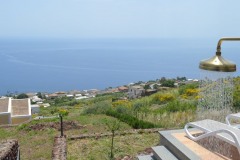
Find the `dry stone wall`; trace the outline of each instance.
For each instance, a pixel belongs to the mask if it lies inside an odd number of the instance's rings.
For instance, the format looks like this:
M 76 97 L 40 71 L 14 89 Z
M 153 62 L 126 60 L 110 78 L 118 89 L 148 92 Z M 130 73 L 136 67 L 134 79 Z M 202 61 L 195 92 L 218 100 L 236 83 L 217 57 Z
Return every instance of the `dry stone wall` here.
M 7 140 L 0 143 L 0 159 L 3 160 L 17 160 L 18 158 L 18 151 L 19 145 L 17 140 Z
M 52 160 L 66 160 L 67 158 L 67 147 L 66 136 L 60 137 L 62 136 L 56 136 L 54 139 L 54 144 L 52 154 Z

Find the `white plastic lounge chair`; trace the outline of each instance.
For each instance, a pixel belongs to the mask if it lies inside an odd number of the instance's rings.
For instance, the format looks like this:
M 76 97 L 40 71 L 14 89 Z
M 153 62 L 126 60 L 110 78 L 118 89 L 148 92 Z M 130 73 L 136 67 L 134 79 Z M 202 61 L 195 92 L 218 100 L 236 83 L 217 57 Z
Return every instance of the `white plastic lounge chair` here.
M 231 119 L 240 119 L 240 113 L 236 113 L 234 114 L 230 114 L 226 116 L 226 123 L 229 125 L 240 129 L 240 125 L 235 125 L 231 124 Z
M 236 128 L 223 123 L 212 120 L 207 119 L 205 120 L 187 123 L 184 128 L 187 135 L 191 140 L 196 141 L 210 136 L 214 136 L 234 146 L 238 149 L 239 155 L 240 153 L 240 130 Z M 204 132 L 204 133 L 196 137 L 191 134 L 188 129 L 190 128 L 188 127 L 192 127 Z

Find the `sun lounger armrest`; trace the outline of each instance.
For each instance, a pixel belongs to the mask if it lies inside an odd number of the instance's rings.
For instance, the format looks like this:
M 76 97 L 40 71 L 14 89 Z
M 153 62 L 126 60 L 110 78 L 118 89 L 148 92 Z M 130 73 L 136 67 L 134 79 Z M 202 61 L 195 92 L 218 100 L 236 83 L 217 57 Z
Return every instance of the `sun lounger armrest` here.
M 231 123 L 231 119 L 240 119 L 240 113 L 236 113 L 234 114 L 230 114 L 226 116 L 225 120 L 228 126 L 229 125 L 240 129 L 240 126 L 238 125 L 232 125 Z
M 230 114 L 228 115 L 227 115 L 225 119 L 227 124 L 227 125 L 231 125 L 230 120 L 232 117 L 232 115 Z
M 187 123 L 184 128 L 186 133 L 189 138 L 195 141 L 197 141 L 208 136 L 209 136 L 208 133 L 210 131 L 206 130 L 208 129 L 202 128 L 192 123 Z M 191 134 L 188 129 L 190 127 L 195 128 L 200 130 L 204 132 L 204 134 L 197 136 L 196 137 Z
M 195 127 L 189 123 L 187 123 L 184 128 L 185 132 L 189 138 L 195 141 L 197 141 L 197 137 L 195 137 L 189 132 L 188 128 L 191 127 Z

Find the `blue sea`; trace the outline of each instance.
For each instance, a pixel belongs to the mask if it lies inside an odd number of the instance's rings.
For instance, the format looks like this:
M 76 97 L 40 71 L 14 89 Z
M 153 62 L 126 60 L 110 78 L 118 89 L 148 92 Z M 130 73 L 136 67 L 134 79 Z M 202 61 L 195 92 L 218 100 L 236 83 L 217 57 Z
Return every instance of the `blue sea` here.
M 94 89 L 104 89 L 108 87 L 115 87 L 131 83 L 132 82 L 145 81 L 158 79 L 162 77 L 171 78 L 176 78 L 177 76 L 190 78 L 199 79 L 200 71 L 198 67 L 200 60 L 206 59 L 214 56 L 218 39 L 167 39 L 0 39 L 0 66 L 1 70 L 0 83 L 0 96 L 10 92 L 14 93 L 29 92 L 50 92 L 75 90 Z M 222 54 L 224 58 L 231 60 L 240 65 L 239 51 L 240 53 L 240 44 L 235 43 L 224 42 L 222 49 Z M 238 76 L 240 72 L 236 71 L 235 76 Z

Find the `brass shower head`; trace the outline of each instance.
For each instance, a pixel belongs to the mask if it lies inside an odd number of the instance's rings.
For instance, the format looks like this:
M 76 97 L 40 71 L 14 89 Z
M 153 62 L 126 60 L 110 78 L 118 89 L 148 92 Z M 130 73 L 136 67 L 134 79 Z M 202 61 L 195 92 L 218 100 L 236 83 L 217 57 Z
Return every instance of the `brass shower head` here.
M 209 59 L 201 61 L 199 67 L 200 69 L 213 71 L 228 72 L 235 72 L 236 70 L 236 64 L 225 59 L 220 55 L 215 55 L 215 56 Z
M 199 67 L 200 69 L 213 71 L 226 72 L 235 72 L 236 70 L 236 64 L 235 64 L 232 62 L 223 58 L 221 55 L 221 45 L 222 41 L 240 41 L 240 38 L 221 38 L 218 43 L 216 55 L 213 57 L 209 59 L 201 61 Z

